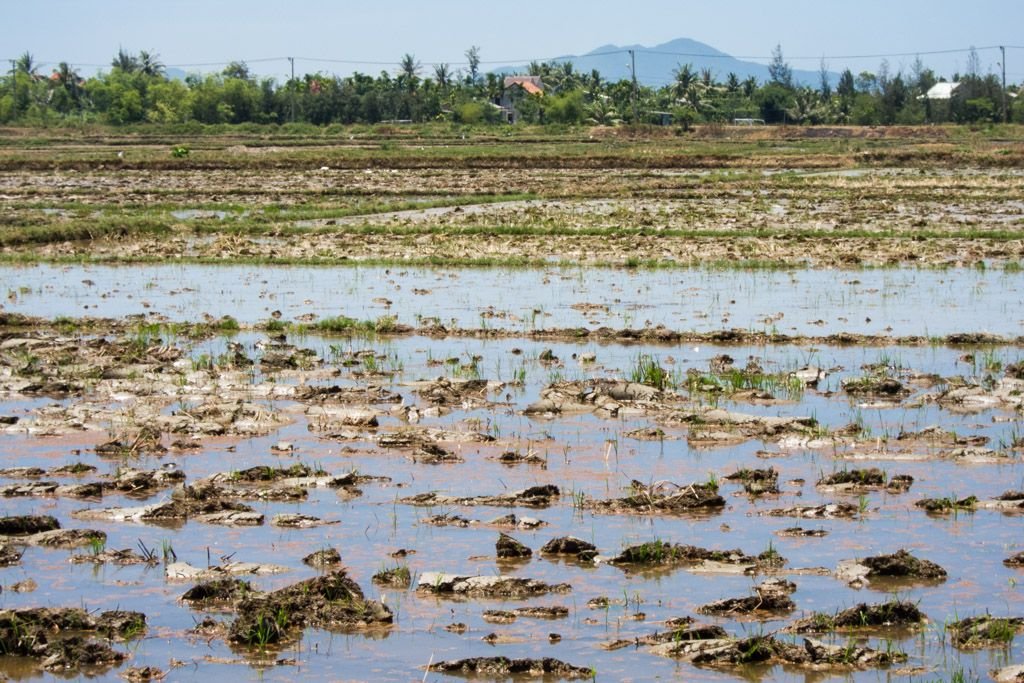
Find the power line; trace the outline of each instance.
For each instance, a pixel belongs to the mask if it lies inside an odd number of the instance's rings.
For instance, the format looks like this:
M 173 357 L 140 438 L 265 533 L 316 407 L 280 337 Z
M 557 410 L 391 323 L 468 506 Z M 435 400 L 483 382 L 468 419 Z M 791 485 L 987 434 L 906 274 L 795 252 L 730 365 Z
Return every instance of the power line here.
M 628 55 L 635 51 L 641 55 L 657 55 L 683 58 L 757 60 L 767 61 L 774 57 L 767 55 L 736 55 L 721 53 L 715 54 L 696 52 L 676 52 L 640 48 L 633 50 L 624 48 L 580 55 L 564 55 L 549 57 L 518 58 L 483 60 L 479 64 L 500 65 L 513 65 L 535 62 L 542 63 L 558 61 L 578 61 L 616 55 Z M 784 57 L 787 61 L 852 60 L 946 55 L 997 50 L 1003 48 L 1007 50 L 1024 50 L 1024 45 L 989 45 L 925 51 L 835 55 L 797 56 Z M 165 68 L 195 68 L 224 66 L 238 62 L 249 64 L 289 61 L 287 56 L 216 61 L 166 64 Z M 296 56 L 294 60 L 301 62 L 375 66 L 398 66 L 399 60 L 388 61 Z M 427 61 L 420 64 L 427 67 L 434 67 L 444 64 L 450 66 L 469 66 L 469 61 Z M 73 66 L 87 68 L 100 68 L 111 67 L 110 63 L 99 64 L 95 63 L 67 62 Z M 41 67 L 58 65 L 59 61 L 38 60 L 37 65 Z M 15 61 L 19 58 L 8 58 L 2 61 Z

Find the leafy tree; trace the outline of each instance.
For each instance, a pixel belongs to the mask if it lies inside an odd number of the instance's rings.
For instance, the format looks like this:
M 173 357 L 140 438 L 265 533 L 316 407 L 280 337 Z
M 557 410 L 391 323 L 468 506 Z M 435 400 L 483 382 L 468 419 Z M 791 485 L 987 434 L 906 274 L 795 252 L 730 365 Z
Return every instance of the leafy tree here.
M 856 89 L 858 93 L 867 94 L 873 94 L 878 92 L 878 79 L 875 74 L 865 70 L 860 73 L 856 78 Z
M 885 80 L 879 102 L 878 110 L 881 123 L 888 125 L 895 123 L 901 110 L 905 107 L 910 96 L 909 91 L 903 79 L 902 74 L 897 74 L 896 76 Z
M 221 75 L 228 79 L 250 80 L 252 76 L 249 68 L 245 61 L 232 61 L 222 70 Z
M 150 85 L 147 92 L 149 102 L 145 116 L 147 121 L 162 124 L 183 123 L 188 120 L 191 111 L 190 92 L 189 87 L 180 81 L 166 79 Z
M 473 45 L 464 53 L 468 63 L 468 67 L 469 71 L 468 76 L 470 84 L 475 84 L 479 77 L 479 68 L 481 60 L 480 51 L 480 47 Z
M 830 101 L 832 94 L 832 89 L 831 78 L 827 64 L 822 57 L 819 68 L 819 90 L 822 101 Z
M 841 73 L 836 89 L 839 100 L 839 110 L 845 119 L 851 112 L 857 91 L 854 77 L 851 70 L 847 68 Z
M 772 59 L 768 66 L 771 82 L 787 89 L 793 89 L 793 82 L 792 69 L 784 59 L 781 45 L 777 44 L 772 53 Z
M 545 118 L 553 123 L 574 124 L 579 124 L 583 122 L 587 114 L 582 91 L 574 90 L 561 94 L 552 96 L 546 101 L 545 112 Z
M 729 72 L 726 79 L 726 86 L 727 92 L 732 93 L 737 93 L 740 89 L 740 82 L 737 75 L 733 72 Z
M 778 82 L 770 82 L 760 89 L 757 99 L 761 117 L 767 123 L 774 123 L 785 122 L 787 118 L 787 111 L 794 106 L 793 93 L 791 89 Z

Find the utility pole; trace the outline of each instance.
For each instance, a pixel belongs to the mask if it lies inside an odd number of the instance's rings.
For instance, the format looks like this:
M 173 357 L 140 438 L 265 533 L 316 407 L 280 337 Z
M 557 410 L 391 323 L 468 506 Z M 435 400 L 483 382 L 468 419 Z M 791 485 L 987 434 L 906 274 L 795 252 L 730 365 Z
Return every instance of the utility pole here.
M 636 126 L 639 122 L 637 104 L 638 96 L 638 89 L 636 73 L 635 56 L 635 49 L 629 49 L 628 51 L 630 55 L 631 63 L 632 87 L 632 94 L 633 122 Z
M 1002 116 L 1004 124 L 1009 122 L 1007 101 L 1006 82 L 1006 57 L 1005 46 L 999 46 L 1001 53 L 1002 86 Z
M 291 108 L 291 122 L 295 123 L 295 78 L 294 57 L 287 57 L 290 63 L 291 69 L 291 78 L 289 83 Z

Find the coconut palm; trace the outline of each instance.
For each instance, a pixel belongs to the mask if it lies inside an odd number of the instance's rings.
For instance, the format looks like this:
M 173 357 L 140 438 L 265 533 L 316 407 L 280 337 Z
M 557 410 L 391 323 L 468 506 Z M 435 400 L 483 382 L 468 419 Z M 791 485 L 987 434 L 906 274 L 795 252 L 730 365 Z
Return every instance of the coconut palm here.
M 594 100 L 587 108 L 587 116 L 586 123 L 593 125 L 599 125 L 612 126 L 623 122 L 609 97 L 598 96 Z
M 39 65 L 38 63 L 30 52 L 26 51 L 15 60 L 14 66 L 16 71 L 33 77 L 39 75 L 37 73 Z
M 679 99 L 688 99 L 693 88 L 697 82 L 697 74 L 693 69 L 690 63 L 678 66 L 673 72 L 674 79 L 673 88 L 674 95 Z
M 449 64 L 445 63 L 441 63 L 434 66 L 434 71 L 435 81 L 441 89 L 446 89 L 451 85 L 452 79 L 452 73 Z
M 133 73 L 139 70 L 140 65 L 138 58 L 134 55 L 119 47 L 118 52 L 113 59 L 111 63 L 113 68 L 127 73 Z
M 138 58 L 138 67 L 140 72 L 147 76 L 162 76 L 165 71 L 165 67 L 163 63 L 159 61 L 159 56 L 156 52 L 140 51 Z
M 408 91 L 415 91 L 419 84 L 419 74 L 423 66 L 416 60 L 414 55 L 407 53 L 404 54 L 399 63 L 399 69 L 398 78 Z

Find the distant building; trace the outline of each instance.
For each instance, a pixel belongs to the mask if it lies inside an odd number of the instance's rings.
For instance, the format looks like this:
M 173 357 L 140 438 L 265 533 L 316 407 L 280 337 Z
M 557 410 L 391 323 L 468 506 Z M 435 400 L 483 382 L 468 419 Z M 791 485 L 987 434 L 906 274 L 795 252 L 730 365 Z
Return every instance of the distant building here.
M 923 99 L 934 100 L 950 100 L 961 84 L 958 82 L 939 82 L 934 85 L 924 94 Z
M 925 117 L 927 121 L 932 123 L 948 121 L 951 115 L 951 104 L 960 86 L 960 82 L 940 82 L 935 84 L 923 95 L 918 96 L 918 100 L 923 100 L 925 108 Z
M 544 86 L 539 76 L 520 76 L 508 76 L 504 78 L 502 94 L 495 103 L 501 109 L 501 115 L 507 123 L 515 123 L 519 120 L 518 104 L 525 96 L 535 96 L 542 97 L 544 93 Z

